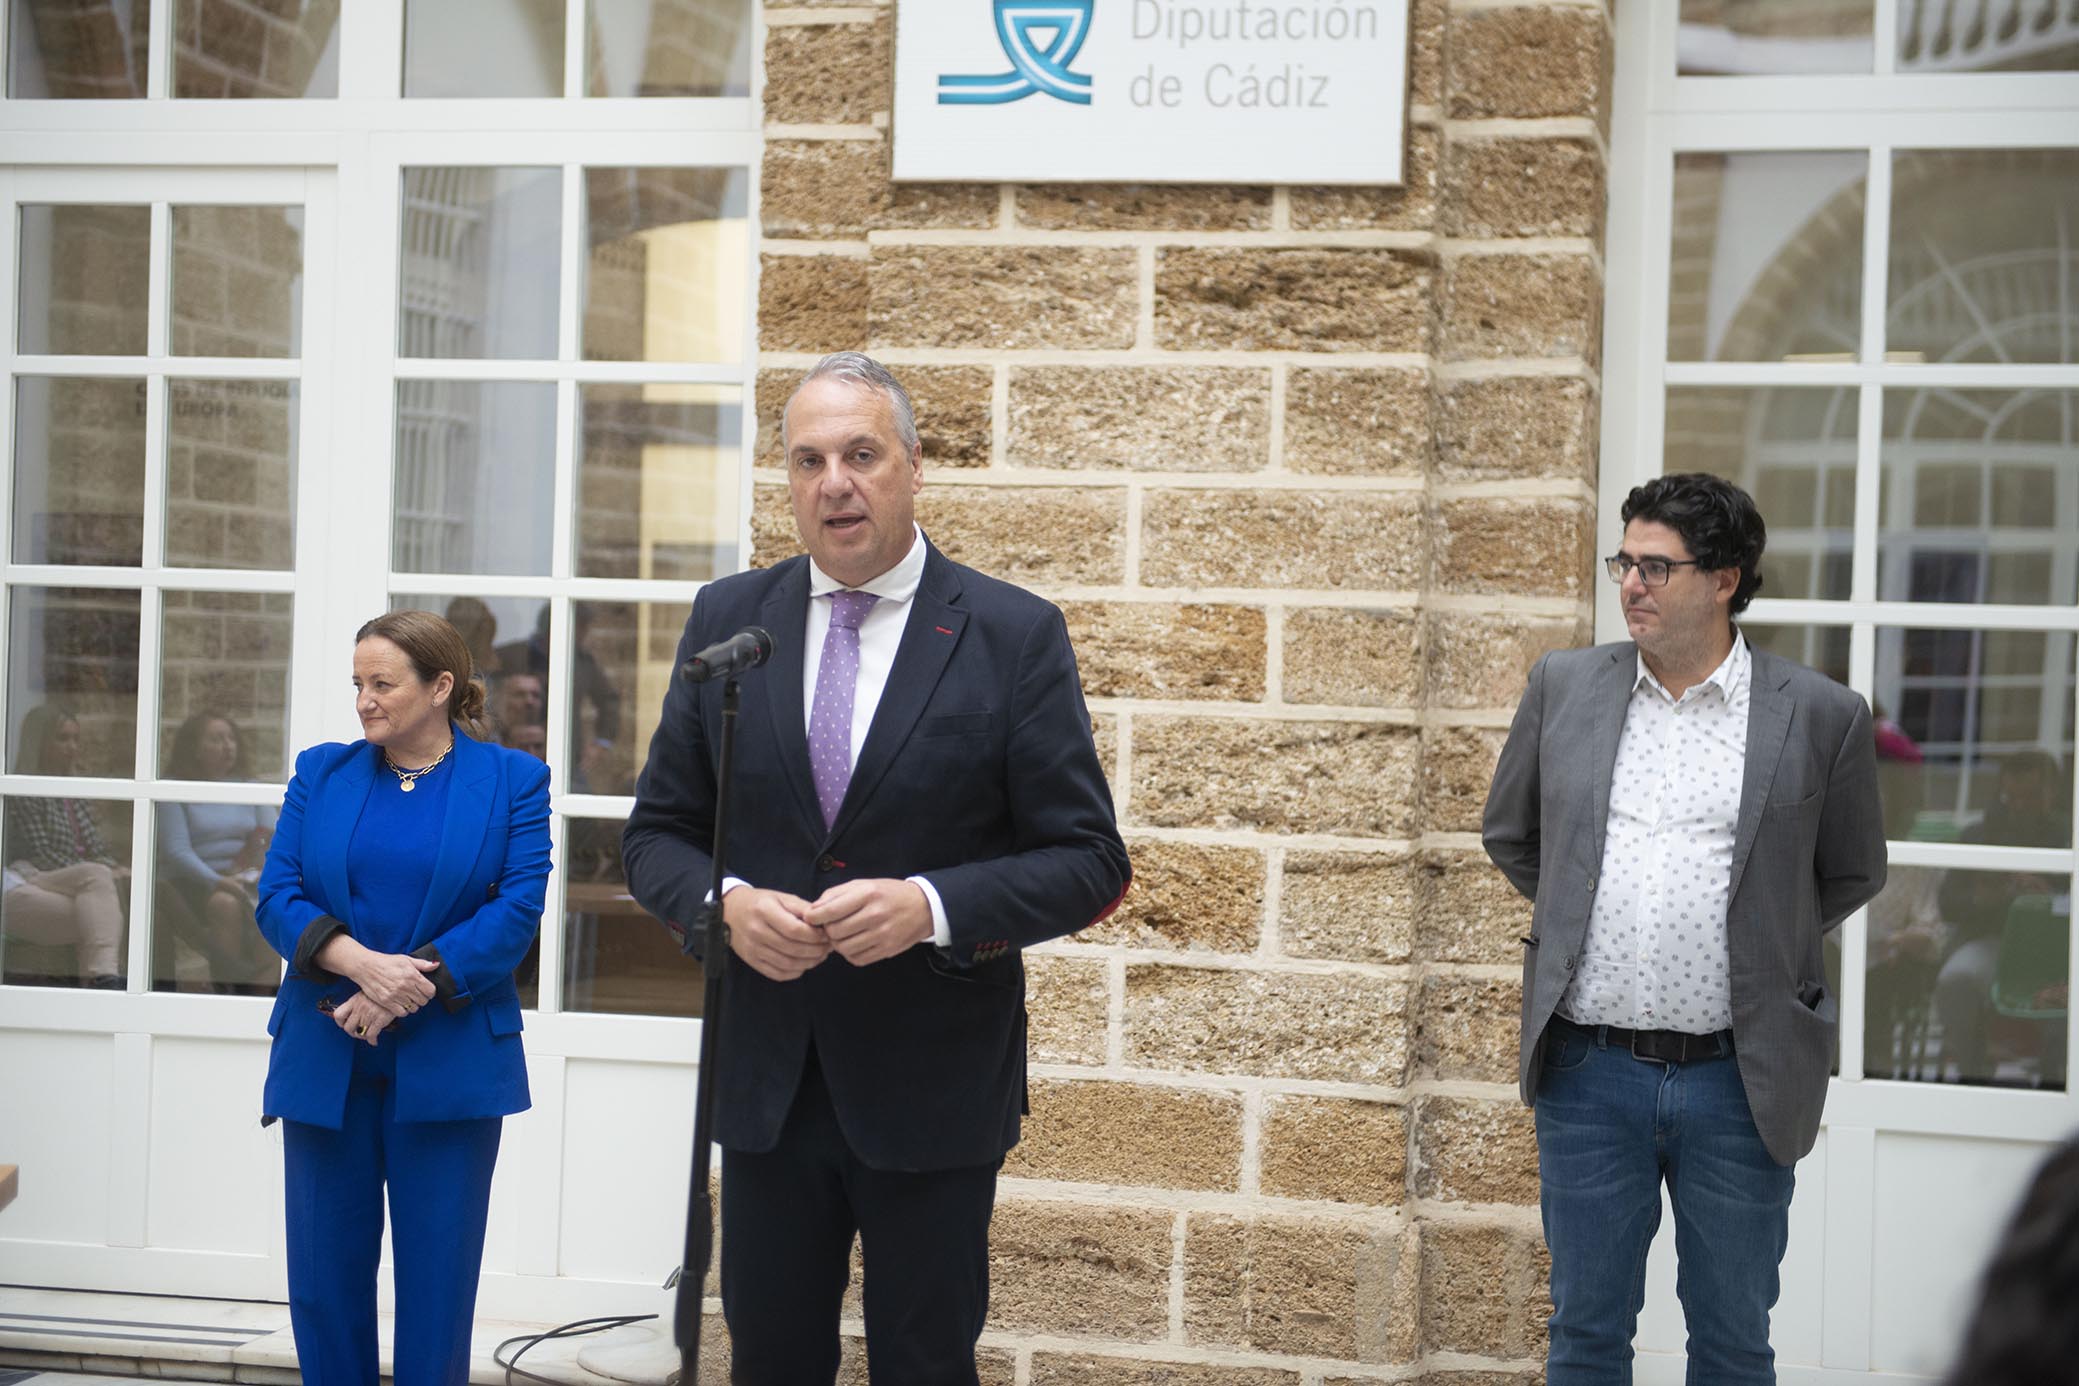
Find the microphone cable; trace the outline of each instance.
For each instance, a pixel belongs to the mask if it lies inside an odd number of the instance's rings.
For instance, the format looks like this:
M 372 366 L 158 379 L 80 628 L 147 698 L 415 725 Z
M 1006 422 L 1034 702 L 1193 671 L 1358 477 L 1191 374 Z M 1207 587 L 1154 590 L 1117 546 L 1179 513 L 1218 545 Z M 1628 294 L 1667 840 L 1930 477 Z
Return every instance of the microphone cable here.
M 584 1336 L 655 1319 L 656 1313 L 583 1319 L 536 1333 L 517 1335 L 500 1342 L 493 1350 L 493 1362 L 505 1369 L 505 1386 L 512 1386 L 519 1381 L 537 1383 L 541 1386 L 570 1386 L 551 1377 L 541 1375 L 517 1366 L 518 1361 L 525 1353 L 541 1343 L 556 1339 Z M 521 1345 L 509 1359 L 502 1355 L 516 1343 Z

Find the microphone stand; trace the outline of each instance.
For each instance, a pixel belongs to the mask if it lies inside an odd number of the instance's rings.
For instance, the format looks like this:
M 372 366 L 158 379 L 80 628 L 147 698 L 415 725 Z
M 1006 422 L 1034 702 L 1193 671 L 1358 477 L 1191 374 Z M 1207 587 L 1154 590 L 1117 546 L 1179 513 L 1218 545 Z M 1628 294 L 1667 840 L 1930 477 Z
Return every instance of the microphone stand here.
M 675 1302 L 675 1339 L 681 1354 L 680 1386 L 696 1386 L 706 1280 L 713 1253 L 713 1216 L 709 1198 L 716 1063 L 723 1010 L 722 980 L 729 961 L 728 930 L 723 918 L 722 895 L 733 769 L 733 748 L 740 698 L 739 681 L 732 675 L 724 683 L 709 905 L 703 927 L 702 959 L 705 975 L 685 1249 Z

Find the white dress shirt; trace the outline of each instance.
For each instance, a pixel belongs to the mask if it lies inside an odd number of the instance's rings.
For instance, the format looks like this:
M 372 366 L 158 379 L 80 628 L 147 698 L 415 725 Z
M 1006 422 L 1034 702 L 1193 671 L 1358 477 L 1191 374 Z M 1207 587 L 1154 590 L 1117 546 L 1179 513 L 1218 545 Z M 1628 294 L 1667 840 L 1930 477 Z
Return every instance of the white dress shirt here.
M 873 593 L 877 598 L 859 625 L 859 666 L 855 684 L 851 736 L 851 761 L 855 767 L 885 688 L 925 567 L 927 548 L 920 529 L 913 526 L 913 543 L 905 557 L 889 570 L 851 590 Z M 823 648 L 830 625 L 833 593 L 847 589 L 809 558 L 810 590 L 803 643 L 803 726 L 809 725 Z M 931 909 L 936 946 L 950 947 L 950 931 L 943 903 L 933 885 L 921 875 L 906 878 L 920 887 Z M 725 879 L 724 894 L 743 881 L 732 877 Z
M 1731 652 L 1711 675 L 1675 699 L 1639 658 L 1611 782 L 1605 846 L 1583 952 L 1558 1009 L 1576 1023 L 1709 1034 L 1732 1025 L 1727 932 L 1731 863 L 1744 777 L 1752 655 L 1737 631 Z

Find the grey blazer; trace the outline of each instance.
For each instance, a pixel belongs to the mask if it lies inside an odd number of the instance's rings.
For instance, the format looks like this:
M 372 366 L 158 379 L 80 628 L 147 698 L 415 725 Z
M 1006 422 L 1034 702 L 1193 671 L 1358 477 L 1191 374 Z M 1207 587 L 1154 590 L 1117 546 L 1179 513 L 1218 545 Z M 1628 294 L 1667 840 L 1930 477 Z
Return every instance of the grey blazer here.
M 1788 1166 L 1815 1143 L 1837 1035 L 1838 1003 L 1825 984 L 1821 936 L 1883 887 L 1886 859 L 1870 712 L 1861 697 L 1813 670 L 1757 649 L 1752 651 L 1749 721 L 1743 786 L 1731 867 L 1728 938 L 1735 1057 L 1757 1128 L 1772 1158 Z M 1524 1102 L 1534 1102 L 1544 1034 L 1581 954 L 1603 854 L 1614 762 L 1636 672 L 1636 646 L 1626 641 L 1545 655 L 1533 668 L 1495 773 L 1483 816 L 1483 843 L 1493 862 L 1535 906 L 1524 961 L 1519 1079 Z

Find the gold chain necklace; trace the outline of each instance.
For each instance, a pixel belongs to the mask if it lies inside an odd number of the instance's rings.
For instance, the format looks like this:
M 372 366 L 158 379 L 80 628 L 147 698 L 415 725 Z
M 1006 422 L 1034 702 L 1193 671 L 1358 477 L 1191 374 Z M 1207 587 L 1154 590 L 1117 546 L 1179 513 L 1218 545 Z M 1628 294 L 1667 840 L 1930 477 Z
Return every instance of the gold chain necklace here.
M 453 739 L 431 763 L 415 769 L 407 769 L 395 764 L 386 748 L 384 758 L 386 766 L 400 780 L 401 792 L 411 793 L 417 781 L 438 767 L 454 749 Z

